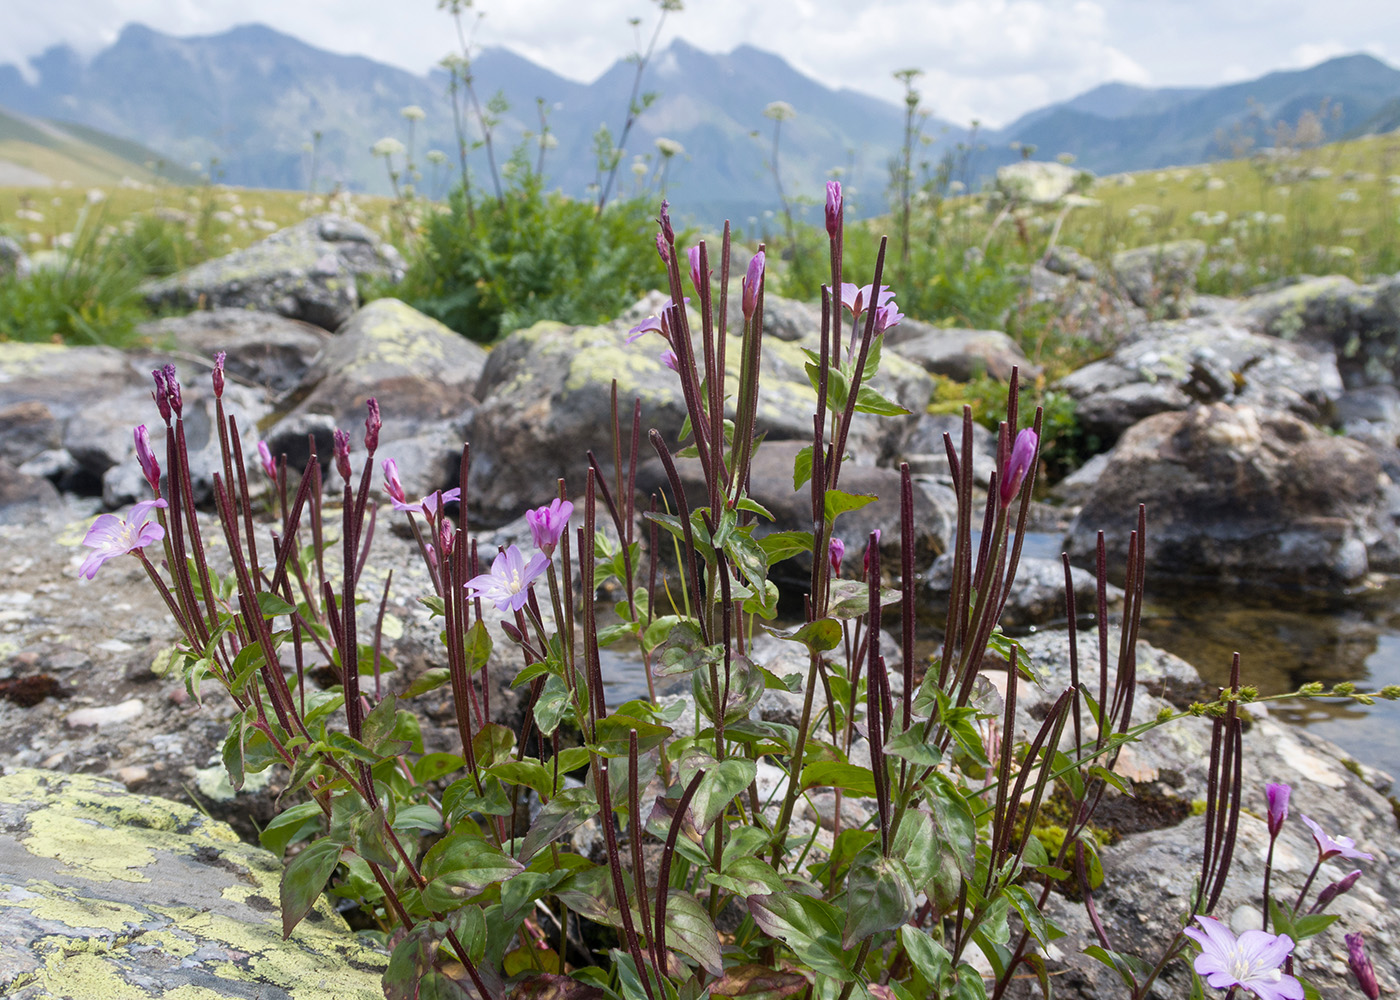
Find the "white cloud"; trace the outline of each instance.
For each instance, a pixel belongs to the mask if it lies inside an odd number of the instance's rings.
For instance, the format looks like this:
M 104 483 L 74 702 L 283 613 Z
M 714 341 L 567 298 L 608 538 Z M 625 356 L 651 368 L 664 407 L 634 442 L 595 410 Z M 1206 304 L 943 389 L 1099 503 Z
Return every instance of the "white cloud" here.
M 1346 54 L 1354 50 L 1339 41 L 1333 39 L 1324 41 L 1303 43 L 1294 47 L 1289 55 L 1290 65 L 1299 68 L 1311 67 L 1334 57 Z

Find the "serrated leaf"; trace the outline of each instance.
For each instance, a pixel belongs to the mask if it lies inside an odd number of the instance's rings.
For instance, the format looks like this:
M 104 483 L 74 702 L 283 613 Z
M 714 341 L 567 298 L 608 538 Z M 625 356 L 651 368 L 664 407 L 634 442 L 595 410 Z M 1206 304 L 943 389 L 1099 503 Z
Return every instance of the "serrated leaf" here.
M 343 845 L 327 837 L 309 845 L 292 859 L 283 872 L 280 893 L 284 939 L 290 936 L 292 931 L 311 909 L 322 892 L 338 864 Z

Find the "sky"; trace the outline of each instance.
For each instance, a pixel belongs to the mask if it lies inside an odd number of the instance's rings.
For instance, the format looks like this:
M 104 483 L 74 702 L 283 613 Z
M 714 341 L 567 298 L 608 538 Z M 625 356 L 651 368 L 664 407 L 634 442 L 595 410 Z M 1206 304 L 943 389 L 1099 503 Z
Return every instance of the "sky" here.
M 946 121 L 1001 126 L 1028 111 L 1113 80 L 1149 86 L 1207 86 L 1255 77 L 1272 70 L 1305 67 L 1335 55 L 1363 51 L 1400 65 L 1400 3 L 1392 0 L 794 0 L 687 0 L 686 9 L 665 16 L 659 46 L 679 37 L 709 52 L 727 52 L 744 43 L 778 53 L 803 73 L 826 82 L 899 102 L 904 91 L 891 74 L 907 67 L 924 71 L 917 83 L 925 109 Z M 455 44 L 450 16 L 429 0 L 0 0 L 0 62 L 21 65 L 51 45 L 66 44 L 88 56 L 113 41 L 125 23 L 138 22 L 173 35 L 213 34 L 240 23 L 260 22 L 333 52 L 363 55 L 423 74 Z M 618 59 L 644 46 L 660 15 L 655 0 L 477 0 L 464 16 L 478 46 L 504 45 L 566 77 L 590 82 Z

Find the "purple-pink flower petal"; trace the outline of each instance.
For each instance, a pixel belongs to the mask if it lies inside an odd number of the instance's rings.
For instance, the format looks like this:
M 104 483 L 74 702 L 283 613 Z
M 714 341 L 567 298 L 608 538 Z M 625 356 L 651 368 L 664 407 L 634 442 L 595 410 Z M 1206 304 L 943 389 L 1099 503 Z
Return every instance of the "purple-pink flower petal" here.
M 1281 783 L 1269 783 L 1265 789 L 1268 814 L 1267 822 L 1270 838 L 1277 836 L 1288 816 L 1288 808 L 1291 789 L 1289 785 Z
M 1237 938 L 1219 921 L 1207 916 L 1196 916 L 1199 928 L 1186 927 L 1183 933 L 1198 943 L 1202 950 L 1193 963 L 1196 972 L 1205 977 L 1209 985 L 1218 990 L 1241 986 L 1263 1000 L 1302 1000 L 1304 993 L 1301 983 L 1294 977 L 1283 973 L 1280 967 L 1293 950 L 1294 942 L 1286 935 L 1273 935 L 1260 930 L 1247 930 Z
M 107 560 L 139 550 L 162 539 L 165 533 L 160 524 L 148 520 L 153 510 L 168 506 L 164 498 L 135 503 L 125 520 L 114 514 L 104 514 L 96 519 L 84 537 L 82 544 L 92 549 L 80 567 L 78 575 L 93 580 L 97 571 Z
M 569 501 L 555 498 L 550 504 L 529 511 L 525 514 L 536 547 L 547 556 L 551 556 L 568 527 L 568 522 L 574 510 L 574 505 Z
M 528 602 L 530 589 L 533 583 L 547 568 L 550 559 L 541 552 L 537 552 L 527 563 L 516 545 L 510 545 L 496 556 L 489 573 L 480 574 L 463 584 L 468 592 L 493 602 L 500 611 L 518 611 Z
M 1022 430 L 1016 437 L 999 489 L 1001 506 L 1006 508 L 1017 495 L 1035 457 L 1038 444 L 1038 438 L 1034 430 L 1028 428 Z
M 1324 833 L 1318 824 L 1305 815 L 1300 818 L 1311 830 L 1322 860 L 1325 861 L 1338 856 L 1354 859 L 1373 860 L 1372 854 L 1356 850 L 1355 842 L 1352 838 L 1343 836 L 1333 838 Z

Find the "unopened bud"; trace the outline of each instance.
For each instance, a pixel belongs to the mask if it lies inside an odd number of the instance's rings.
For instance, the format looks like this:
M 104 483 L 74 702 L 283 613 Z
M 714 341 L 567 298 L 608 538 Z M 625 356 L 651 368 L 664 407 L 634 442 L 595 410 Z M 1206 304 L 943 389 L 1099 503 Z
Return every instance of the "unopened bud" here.
M 366 451 L 372 456 L 377 448 L 382 422 L 380 408 L 375 397 L 369 397 L 366 402 L 368 413 L 366 420 L 366 432 L 364 440 Z
M 350 481 L 352 473 L 349 457 L 349 437 L 348 432 L 338 428 L 334 432 L 334 456 L 337 470 L 346 482 Z
M 215 366 L 212 373 L 212 377 L 213 389 L 216 399 L 221 398 L 225 387 L 225 377 L 224 368 L 226 356 L 226 352 L 221 351 L 215 354 Z

